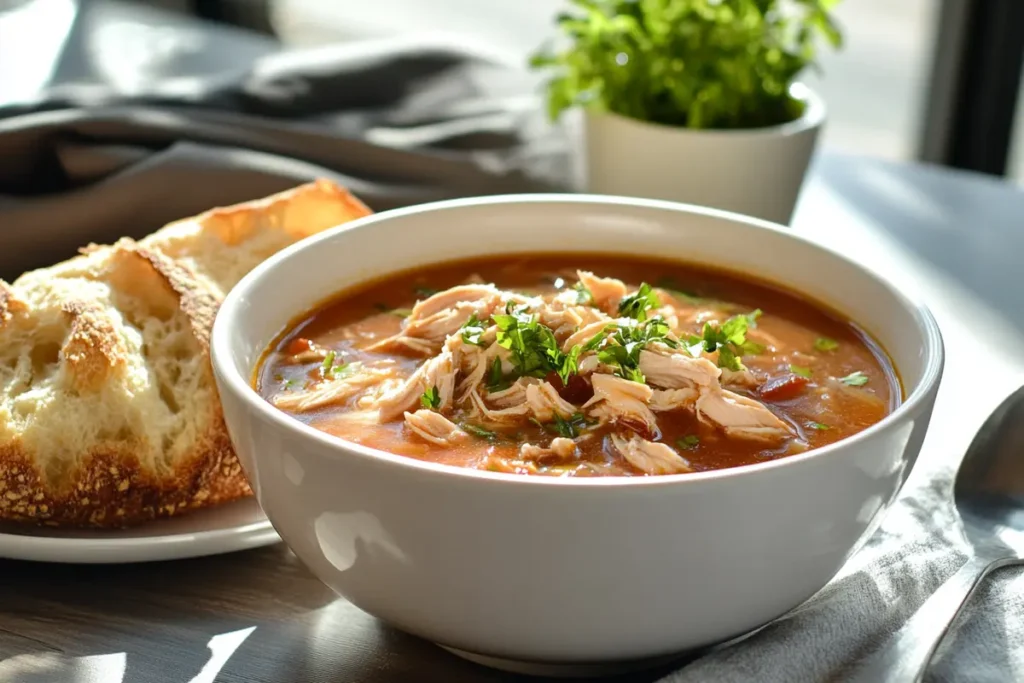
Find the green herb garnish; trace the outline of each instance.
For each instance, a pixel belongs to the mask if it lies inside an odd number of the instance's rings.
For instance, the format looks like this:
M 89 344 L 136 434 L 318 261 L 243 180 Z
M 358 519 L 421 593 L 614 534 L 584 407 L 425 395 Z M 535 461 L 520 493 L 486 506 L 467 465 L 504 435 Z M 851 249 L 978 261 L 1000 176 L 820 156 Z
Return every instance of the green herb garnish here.
M 283 382 L 283 389 L 290 390 L 294 388 L 299 385 L 299 381 L 295 378 L 289 378 Z
M 861 371 L 856 371 L 840 379 L 841 382 L 849 386 L 859 387 L 865 385 L 868 381 L 869 378 Z
M 709 322 L 705 323 L 700 336 L 690 335 L 685 345 L 692 356 L 699 357 L 702 352 L 712 353 L 718 351 L 718 366 L 730 370 L 739 371 L 745 368 L 740 359 L 743 355 L 759 354 L 765 349 L 762 345 L 747 339 L 746 335 L 749 329 L 756 326 L 756 322 L 762 312 L 758 309 L 748 314 L 742 314 L 731 317 L 719 326 Z
M 593 303 L 593 294 L 589 289 L 582 281 L 578 281 L 574 287 L 577 294 L 577 298 L 576 303 L 579 305 L 589 305 Z
M 479 346 L 483 346 L 481 337 L 485 331 L 483 324 L 474 313 L 461 327 L 463 341 L 468 344 Z
M 672 348 L 677 348 L 678 344 L 669 337 L 670 329 L 664 319 L 659 316 L 655 316 L 637 325 L 611 325 L 614 331 L 610 333 L 607 327 L 604 333 L 610 342 L 597 353 L 600 362 L 617 367 L 615 374 L 625 379 L 642 383 L 646 380 L 639 368 L 639 353 L 650 343 L 661 342 Z M 590 346 L 593 339 L 586 346 Z
M 441 398 L 436 384 L 421 395 L 421 403 L 424 408 L 432 410 L 437 410 L 441 404 Z
M 418 297 L 428 298 L 433 295 L 439 293 L 440 290 L 435 289 L 427 286 L 417 286 L 414 291 Z
M 812 421 L 807 423 L 808 427 L 813 429 L 822 431 L 830 429 L 828 425 L 818 422 Z
M 652 289 L 647 283 L 641 283 L 640 287 L 635 293 L 626 296 L 621 299 L 618 307 L 618 311 L 621 316 L 635 319 L 641 322 L 646 321 L 648 311 L 660 307 L 661 303 L 657 296 Z
M 829 352 L 839 348 L 839 343 L 832 339 L 824 337 L 818 337 L 814 343 L 814 349 L 821 352 Z
M 591 424 L 582 413 L 576 412 L 567 419 L 555 413 L 552 425 L 556 433 L 560 436 L 565 438 L 574 439 L 578 437 L 582 431 Z
M 529 418 L 530 422 L 544 431 L 550 433 L 566 438 L 573 439 L 577 438 L 584 429 L 595 423 L 587 419 L 584 414 L 577 412 L 572 415 L 568 418 L 564 418 L 556 413 L 553 416 L 553 421 L 548 424 L 543 423 L 533 417 Z
M 583 353 L 596 349 L 617 327 L 614 323 L 609 323 L 602 331 L 598 333 L 585 343 L 582 348 Z
M 568 375 L 576 372 L 575 361 L 579 357 L 567 360 L 551 330 L 537 322 L 536 317 L 523 310 L 505 309 L 511 312 L 491 317 L 498 328 L 497 343 L 510 351 L 510 360 L 518 377 L 526 376 L 542 378 L 551 372 L 562 374 L 563 370 L 568 373 L 562 381 L 568 381 Z
M 812 377 L 812 370 L 809 368 L 790 364 L 789 367 L 790 372 L 800 376 L 808 379 Z
M 335 364 L 336 354 L 334 350 L 327 351 L 327 353 L 321 365 L 321 369 L 322 375 L 326 378 L 336 378 L 350 365 L 346 363 Z
M 680 448 L 686 450 L 692 450 L 698 446 L 700 440 L 698 436 L 694 435 L 687 435 L 677 440 L 676 445 Z
M 575 345 L 566 353 L 562 355 L 557 372 L 563 386 L 568 384 L 570 377 L 578 373 L 578 362 L 583 349 L 583 345 Z
M 501 391 L 510 387 L 511 383 L 504 375 L 501 359 L 496 357 L 493 361 L 490 370 L 487 382 L 488 391 L 492 393 Z
M 473 424 L 469 423 L 464 423 L 460 425 L 463 430 L 470 434 L 489 441 L 494 441 L 498 436 L 498 434 Z

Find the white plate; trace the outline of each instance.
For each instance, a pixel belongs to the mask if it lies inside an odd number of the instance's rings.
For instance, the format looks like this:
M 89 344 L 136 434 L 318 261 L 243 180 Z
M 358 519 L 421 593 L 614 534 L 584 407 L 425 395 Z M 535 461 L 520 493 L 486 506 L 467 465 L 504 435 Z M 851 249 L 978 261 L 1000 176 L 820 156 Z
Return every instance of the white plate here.
M 5 524 L 0 524 L 0 558 L 67 563 L 121 563 L 155 561 L 196 557 L 233 552 L 278 543 L 280 539 L 254 498 L 244 500 L 174 518 L 156 521 L 134 528 L 110 531 L 88 530 L 63 530 Z

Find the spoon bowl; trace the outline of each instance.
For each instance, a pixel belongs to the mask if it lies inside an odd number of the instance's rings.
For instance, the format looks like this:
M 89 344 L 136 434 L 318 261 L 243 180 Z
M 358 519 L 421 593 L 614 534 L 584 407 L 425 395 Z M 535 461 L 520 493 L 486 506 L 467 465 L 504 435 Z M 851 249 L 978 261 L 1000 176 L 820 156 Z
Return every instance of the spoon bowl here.
M 985 422 L 970 446 L 957 474 L 954 487 L 954 502 L 963 524 L 965 537 L 979 554 L 1024 554 L 1024 387 L 1021 387 L 1001 403 Z
M 939 588 L 884 646 L 862 662 L 850 683 L 919 682 L 932 655 L 966 602 L 987 575 L 998 568 L 1020 562 L 1024 557 L 1024 413 L 1024 386 L 1005 399 L 985 421 L 967 450 L 954 482 L 953 501 L 971 554 L 963 566 Z

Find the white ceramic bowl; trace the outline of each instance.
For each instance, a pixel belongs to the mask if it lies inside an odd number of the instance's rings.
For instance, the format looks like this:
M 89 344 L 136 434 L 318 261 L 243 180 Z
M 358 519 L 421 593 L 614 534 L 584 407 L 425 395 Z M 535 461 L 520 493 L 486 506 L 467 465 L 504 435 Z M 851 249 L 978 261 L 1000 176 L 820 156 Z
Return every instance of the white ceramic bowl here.
M 302 241 L 258 266 L 226 297 L 213 328 L 212 357 L 227 423 L 241 462 L 265 511 L 282 538 L 323 582 L 364 610 L 395 626 L 490 665 L 549 673 L 586 673 L 589 667 L 630 667 L 741 635 L 789 611 L 823 587 L 869 535 L 907 477 L 926 432 L 943 365 L 941 333 L 929 312 L 880 276 L 781 227 L 727 213 L 660 201 L 572 195 L 537 195 L 450 201 L 377 214 Z M 772 462 L 705 473 L 644 478 L 530 478 L 431 464 L 351 444 L 306 426 L 271 407 L 249 385 L 259 355 L 286 324 L 333 293 L 385 273 L 452 258 L 539 250 L 591 250 L 677 258 L 756 274 L 824 301 L 856 320 L 889 350 L 908 393 L 901 407 L 878 424 L 838 444 Z

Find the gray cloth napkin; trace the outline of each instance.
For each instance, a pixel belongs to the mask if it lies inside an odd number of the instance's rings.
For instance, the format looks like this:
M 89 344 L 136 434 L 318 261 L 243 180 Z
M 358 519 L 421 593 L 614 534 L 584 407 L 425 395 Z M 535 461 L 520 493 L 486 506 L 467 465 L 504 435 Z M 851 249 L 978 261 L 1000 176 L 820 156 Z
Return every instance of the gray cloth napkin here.
M 966 560 L 965 548 L 951 503 L 952 481 L 961 456 L 960 452 L 924 451 L 901 495 L 884 519 L 882 526 L 830 584 L 804 604 L 745 639 L 714 650 L 664 678 L 662 683 L 733 682 L 785 683 L 843 681 L 846 668 L 879 645 L 907 619 Z M 924 680 L 930 683 L 1005 683 L 1024 680 L 1024 571 L 1012 566 L 992 574 L 971 600 L 933 658 Z

